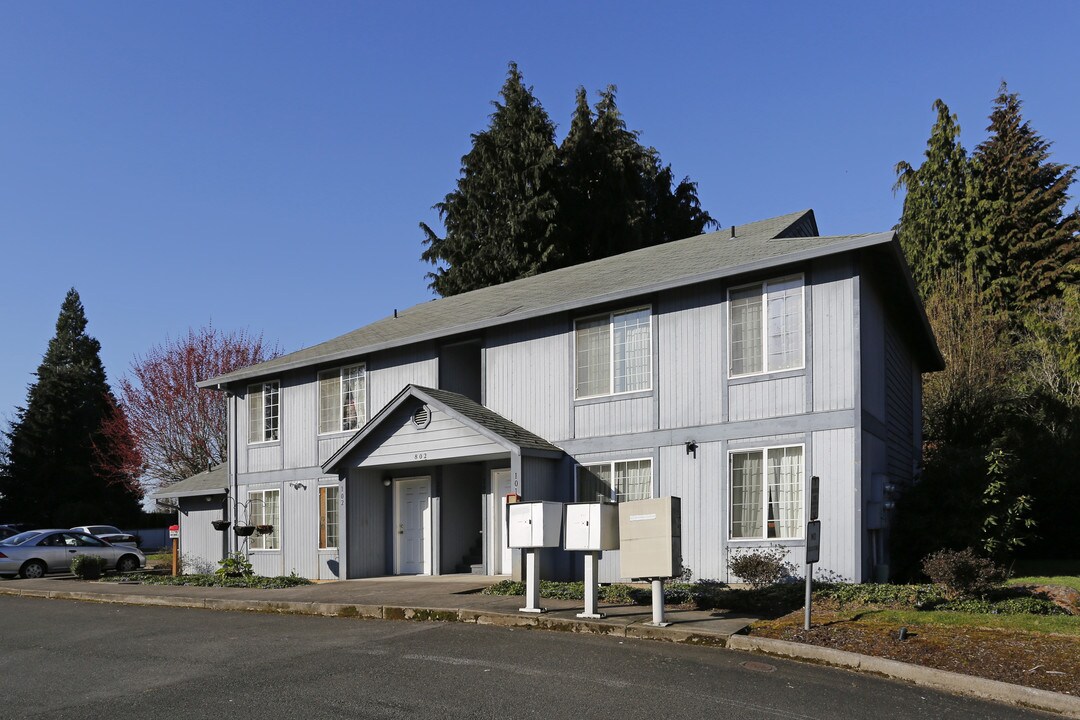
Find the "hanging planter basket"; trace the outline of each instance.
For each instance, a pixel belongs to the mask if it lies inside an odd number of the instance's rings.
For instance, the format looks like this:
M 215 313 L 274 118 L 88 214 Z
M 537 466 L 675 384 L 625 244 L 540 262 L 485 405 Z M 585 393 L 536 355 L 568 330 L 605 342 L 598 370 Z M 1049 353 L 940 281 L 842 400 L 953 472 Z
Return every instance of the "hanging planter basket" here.
M 234 531 L 237 536 L 245 537 L 250 536 L 256 531 L 256 527 L 251 525 L 238 525 L 234 527 Z
M 213 520 L 212 523 L 213 528 L 218 531 L 223 531 L 227 530 L 231 526 L 231 522 L 227 520 Z
M 256 526 L 257 531 L 261 535 L 265 535 L 269 534 L 273 532 L 274 526 L 270 524 L 261 524 Z

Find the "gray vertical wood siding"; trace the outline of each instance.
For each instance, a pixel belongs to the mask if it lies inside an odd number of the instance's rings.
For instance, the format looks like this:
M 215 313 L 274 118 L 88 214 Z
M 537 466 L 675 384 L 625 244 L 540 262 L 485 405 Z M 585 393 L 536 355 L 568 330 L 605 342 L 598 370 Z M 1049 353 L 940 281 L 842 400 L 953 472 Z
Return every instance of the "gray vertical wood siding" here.
M 437 351 L 434 343 L 422 343 L 417 345 L 376 353 L 367 360 L 369 409 L 368 418 L 373 417 L 377 413 L 407 385 L 414 384 L 426 387 L 438 387 L 438 366 Z
M 642 397 L 621 398 L 614 396 L 609 400 L 577 403 L 574 409 L 574 419 L 575 437 L 581 438 L 649 431 L 655 427 L 655 405 L 653 397 L 650 393 Z
M 855 459 L 856 439 L 854 427 L 836 430 L 813 432 L 812 437 L 812 458 L 808 465 L 808 476 L 817 475 L 821 482 L 820 515 L 822 526 L 820 561 L 818 568 L 830 570 L 858 583 L 865 579 L 862 567 L 862 505 L 861 478 L 857 472 Z
M 774 379 L 761 379 L 748 382 L 729 382 L 728 394 L 729 402 L 729 421 L 744 421 L 804 413 L 806 409 L 806 376 L 801 374 L 791 377 L 785 377 Z
M 850 261 L 845 258 L 830 258 L 813 263 L 811 305 L 813 344 L 811 361 L 813 390 L 813 412 L 855 408 L 855 317 L 854 308 L 855 284 Z
M 724 575 L 724 549 L 727 532 L 726 524 L 729 513 L 725 510 L 726 454 L 721 442 L 699 443 L 696 457 L 687 454 L 683 445 L 660 447 L 659 452 L 659 496 L 675 496 L 681 498 L 683 553 L 683 565 L 692 571 L 694 579 L 722 579 Z
M 387 490 L 382 483 L 381 472 L 376 470 L 352 469 L 346 484 L 346 525 L 348 529 L 347 578 L 355 578 L 379 576 L 387 574 L 387 528 L 386 521 L 387 503 L 386 498 Z
M 179 499 L 180 551 L 185 562 L 189 560 L 207 564 L 212 572 L 218 568 L 217 562 L 224 557 L 226 533 L 214 529 L 211 522 L 222 519 L 221 495 L 215 495 L 212 502 L 208 503 L 203 496 Z M 189 566 L 188 572 L 196 571 Z
M 659 318 L 659 356 L 654 385 L 659 387 L 660 428 L 691 427 L 719 423 L 722 419 L 721 389 L 726 375 L 723 359 L 724 293 L 719 282 L 662 293 L 658 302 Z
M 488 333 L 485 351 L 485 405 L 510 420 L 549 440 L 570 438 L 570 400 L 573 382 L 569 361 L 572 351 L 572 337 L 569 320 L 561 316 L 524 322 L 503 328 L 493 328 Z
M 315 373 L 299 373 L 281 379 L 281 418 L 280 433 L 283 456 L 283 467 L 288 468 L 311 467 L 318 464 L 318 447 L 316 439 L 318 427 L 318 386 Z

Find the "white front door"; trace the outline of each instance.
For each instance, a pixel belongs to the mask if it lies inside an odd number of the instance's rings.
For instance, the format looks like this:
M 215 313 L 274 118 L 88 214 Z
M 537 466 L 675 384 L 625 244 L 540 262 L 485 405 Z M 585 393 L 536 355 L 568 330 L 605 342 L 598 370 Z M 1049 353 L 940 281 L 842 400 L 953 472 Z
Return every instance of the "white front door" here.
M 395 483 L 395 573 L 400 574 L 430 574 L 430 551 L 428 539 L 428 522 L 430 514 L 430 500 L 431 490 L 429 477 L 396 479 Z
M 512 570 L 512 552 L 507 543 L 506 531 L 507 525 L 507 510 L 506 495 L 512 492 L 510 469 L 492 470 L 492 489 L 496 511 L 496 525 L 493 529 L 493 546 L 491 555 L 494 559 L 492 574 L 510 574 Z

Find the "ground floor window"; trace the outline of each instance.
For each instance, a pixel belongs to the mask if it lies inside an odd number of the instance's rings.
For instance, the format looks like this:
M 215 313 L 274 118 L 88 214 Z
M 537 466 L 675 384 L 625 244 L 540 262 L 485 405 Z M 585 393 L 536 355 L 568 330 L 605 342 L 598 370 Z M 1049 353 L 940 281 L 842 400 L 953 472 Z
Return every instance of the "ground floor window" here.
M 319 549 L 336 549 L 339 545 L 339 490 L 338 486 L 321 486 L 319 490 L 319 511 L 320 515 L 319 528 Z
M 730 535 L 732 539 L 784 539 L 801 537 L 803 524 L 803 446 L 790 446 L 731 452 L 730 457 Z
M 652 459 L 636 459 L 632 460 L 588 464 L 579 466 L 577 476 L 577 500 L 583 502 L 610 501 L 620 502 L 628 500 L 648 499 L 652 497 Z
M 268 534 L 257 533 L 249 538 L 249 549 L 256 550 L 275 550 L 280 548 L 280 490 L 274 489 L 249 491 L 247 513 L 248 523 L 252 525 L 273 525 L 273 531 Z

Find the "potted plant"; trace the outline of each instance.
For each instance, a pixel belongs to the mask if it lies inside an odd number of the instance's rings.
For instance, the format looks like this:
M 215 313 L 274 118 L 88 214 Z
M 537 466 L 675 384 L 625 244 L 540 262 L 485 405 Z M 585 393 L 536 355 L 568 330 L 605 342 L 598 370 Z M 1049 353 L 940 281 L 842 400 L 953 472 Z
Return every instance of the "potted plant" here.
M 231 522 L 227 520 L 213 520 L 212 525 L 216 531 L 223 531 L 227 530 L 231 526 Z
M 236 535 L 243 537 L 251 536 L 255 531 L 256 527 L 252 525 L 238 525 L 233 528 Z
M 261 535 L 265 535 L 269 534 L 273 532 L 273 524 L 260 524 L 256 526 L 257 532 Z

